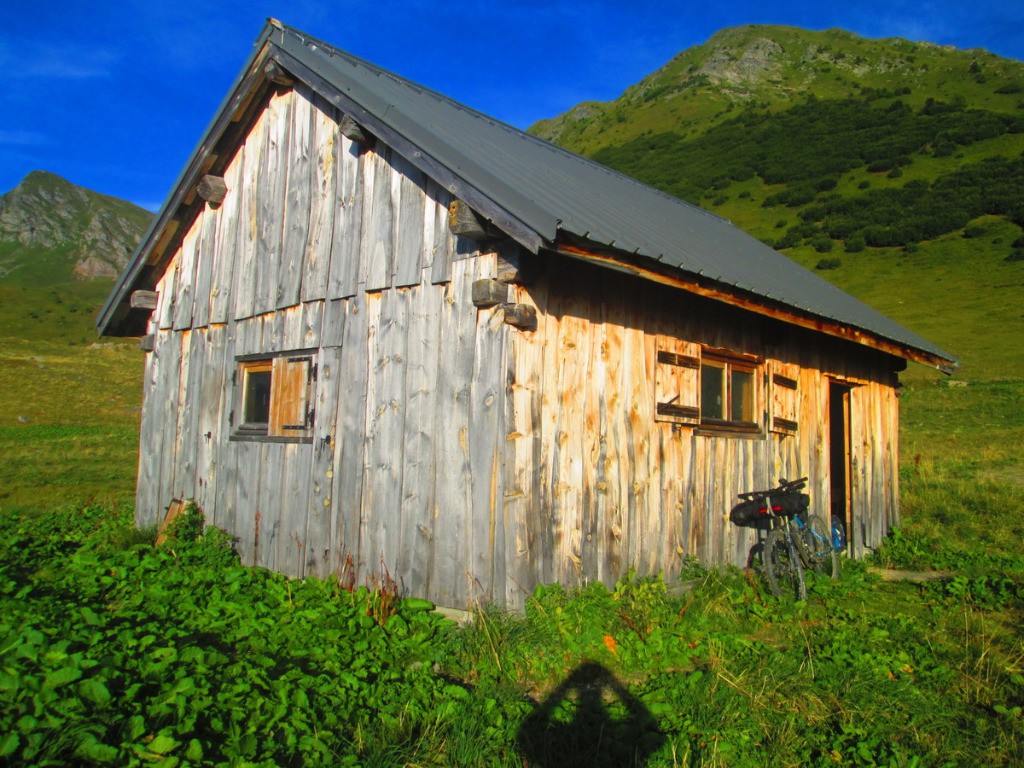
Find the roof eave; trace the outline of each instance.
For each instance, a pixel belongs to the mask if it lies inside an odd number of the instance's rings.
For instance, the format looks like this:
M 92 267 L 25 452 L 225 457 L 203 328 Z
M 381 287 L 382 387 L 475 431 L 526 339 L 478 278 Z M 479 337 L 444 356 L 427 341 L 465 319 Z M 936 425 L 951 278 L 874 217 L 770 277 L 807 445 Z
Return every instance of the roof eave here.
M 399 113 L 393 104 L 364 104 L 364 99 L 370 101 L 369 94 L 361 93 L 353 87 L 341 88 L 318 66 L 318 57 L 304 46 L 296 45 L 289 37 L 283 36 L 281 45 L 272 51 L 271 57 L 291 73 L 343 112 L 350 115 L 373 135 L 404 157 L 409 163 L 444 187 L 448 192 L 462 200 L 480 215 L 533 253 L 550 244 L 555 232 L 555 220 L 549 221 L 551 232 L 542 232 L 546 227 L 531 224 L 512 211 L 497 204 L 493 198 L 483 193 L 471 179 L 486 172 L 479 168 L 461 168 L 457 170 L 447 165 L 395 127 L 393 113 Z M 531 218 L 535 221 L 542 217 L 535 213 Z
M 932 367 L 947 375 L 954 373 L 960 365 L 955 357 L 917 348 L 870 331 L 829 319 L 802 312 L 785 304 L 772 302 L 759 296 L 654 262 L 649 268 L 637 261 L 654 261 L 642 256 L 634 260 L 599 249 L 585 248 L 576 243 L 561 239 L 554 250 L 563 255 L 600 265 L 655 282 L 674 287 L 793 325 L 859 344 L 904 359 Z
M 269 18 L 254 45 L 254 50 L 191 154 L 188 162 L 172 187 L 172 191 L 158 211 L 97 316 L 96 324 L 98 335 L 131 335 L 129 297 L 151 264 L 154 249 L 159 244 L 165 245 L 169 235 L 187 222 L 177 219 L 182 206 L 192 202 L 199 179 L 207 172 L 216 158 L 215 149 L 225 134 L 251 100 L 260 86 L 266 83 L 263 70 L 275 34 L 281 34 L 281 23 Z

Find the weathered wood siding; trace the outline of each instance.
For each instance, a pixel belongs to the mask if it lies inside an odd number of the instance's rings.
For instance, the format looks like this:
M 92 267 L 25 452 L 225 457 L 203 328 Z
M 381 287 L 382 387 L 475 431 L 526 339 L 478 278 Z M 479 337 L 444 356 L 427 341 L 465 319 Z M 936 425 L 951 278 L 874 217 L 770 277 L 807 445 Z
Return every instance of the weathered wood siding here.
M 496 256 L 451 235 L 446 223 L 450 194 L 381 142 L 365 148 L 340 135 L 335 109 L 301 85 L 272 95 L 226 169 L 227 198 L 218 208 L 208 206 L 184 233 L 158 285 L 159 301 L 149 324 L 156 341 L 146 364 L 137 509 L 139 523 L 157 523 L 172 499 L 197 499 L 209 521 L 232 534 L 243 561 L 300 576 L 354 576 L 359 584 L 393 577 L 409 591 L 455 607 L 481 600 L 518 607 L 538 583 L 612 583 L 630 568 L 673 578 L 688 555 L 713 563 L 744 563 L 755 538 L 727 522 L 738 492 L 768 485 L 781 476 L 809 475 L 814 506 L 829 509 L 829 381 L 850 386 L 852 534 L 857 553 L 874 544 L 897 519 L 895 377 L 888 357 L 759 318 L 708 300 L 548 254 L 545 275 L 531 287 L 510 286 L 510 300 L 536 307 L 538 327 L 521 331 L 503 323 L 503 308 L 477 309 L 472 302 L 473 281 L 496 276 Z M 797 388 L 773 393 L 769 380 L 759 381 L 761 403 L 775 402 L 782 427 L 753 436 L 727 436 L 654 419 L 659 348 L 684 357 L 701 344 L 756 355 Z M 310 436 L 302 441 L 238 440 L 240 392 L 234 377 L 238 356 L 275 354 L 310 349 L 318 372 L 309 395 L 316 411 Z
M 495 257 L 451 236 L 446 223 L 450 195 L 381 143 L 370 151 L 340 135 L 334 109 L 302 87 L 273 96 L 225 172 L 228 195 L 220 208 L 207 207 L 184 236 L 157 289 L 161 295 L 150 324 L 156 343 L 147 360 L 137 506 L 139 523 L 157 523 L 171 499 L 196 499 L 210 523 L 231 532 L 244 562 L 299 575 L 329 576 L 353 567 L 359 584 L 389 577 L 444 604 L 463 605 L 504 590 L 504 573 L 490 555 L 494 541 L 503 541 L 501 461 L 505 438 L 502 376 L 504 327 L 499 310 L 476 310 L 471 301 L 472 281 L 495 274 Z M 232 378 L 238 356 L 315 349 L 315 422 L 311 443 L 232 440 L 240 394 Z
M 549 257 L 545 277 L 531 287 L 516 287 L 515 301 L 536 305 L 539 322 L 536 332 L 514 334 L 511 348 L 510 461 L 506 471 L 506 513 L 515 536 L 506 541 L 506 566 L 523 586 L 552 580 L 574 585 L 596 580 L 612 582 L 631 567 L 639 573 L 675 577 L 688 555 L 709 563 L 746 563 L 757 533 L 733 526 L 727 518 L 739 492 L 773 486 L 777 478 L 807 475 L 814 509 L 826 515 L 830 507 L 828 401 L 830 380 L 851 386 L 851 501 L 856 551 L 875 545 L 899 516 L 896 468 L 898 412 L 892 358 L 763 319 L 726 306 L 572 260 Z M 658 349 L 673 349 L 677 339 L 762 357 L 759 403 L 770 407 L 769 373 L 779 368 L 796 377 L 799 419 L 795 434 L 765 431 L 754 436 L 727 435 L 655 420 L 655 369 Z

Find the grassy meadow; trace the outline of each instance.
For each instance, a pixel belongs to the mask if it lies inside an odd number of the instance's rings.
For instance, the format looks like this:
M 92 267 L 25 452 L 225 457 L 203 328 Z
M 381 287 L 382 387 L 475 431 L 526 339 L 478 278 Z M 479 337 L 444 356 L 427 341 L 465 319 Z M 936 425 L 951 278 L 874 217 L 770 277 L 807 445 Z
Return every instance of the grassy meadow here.
M 96 313 L 111 286 L 110 280 L 33 288 L 0 283 L 0 461 L 3 466 L 0 485 L 0 509 L 48 506 L 52 504 L 102 502 L 120 505 L 134 497 L 143 356 L 133 340 L 97 339 L 92 323 Z
M 1024 466 L 1024 378 L 1013 306 L 985 306 L 964 289 L 972 279 L 1004 284 L 1016 278 L 1005 264 L 969 275 L 955 269 L 961 241 L 931 267 L 951 282 L 945 306 L 979 308 L 967 321 L 950 322 L 933 312 L 936 292 L 901 279 L 902 300 L 874 284 L 869 274 L 844 278 L 894 315 L 963 357 L 963 368 L 952 380 L 912 365 L 901 401 L 903 526 L 875 555 L 873 566 L 949 571 L 949 579 L 921 583 L 884 581 L 864 563 L 845 563 L 841 581 L 811 580 L 807 603 L 775 600 L 754 573 L 691 567 L 685 594 L 671 593 L 661 581 L 625 578 L 612 591 L 598 584 L 574 594 L 553 586 L 538 590 L 520 617 L 479 608 L 472 626 L 460 627 L 432 612 L 424 600 L 400 600 L 392 584 L 377 592 L 339 581 L 296 581 L 240 565 L 225 536 L 187 515 L 168 544 L 154 546 L 154 532 L 131 528 L 142 354 L 132 341 L 94 339 L 89 324 L 107 286 L 85 286 L 86 298 L 69 286 L 54 307 L 51 287 L 13 291 L 0 298 L 0 732 L 0 765 L 271 766 L 752 766 L 775 765 L 899 766 L 1018 765 L 1024 760 Z M 876 281 L 900 279 L 892 260 L 870 250 L 859 265 L 876 266 Z

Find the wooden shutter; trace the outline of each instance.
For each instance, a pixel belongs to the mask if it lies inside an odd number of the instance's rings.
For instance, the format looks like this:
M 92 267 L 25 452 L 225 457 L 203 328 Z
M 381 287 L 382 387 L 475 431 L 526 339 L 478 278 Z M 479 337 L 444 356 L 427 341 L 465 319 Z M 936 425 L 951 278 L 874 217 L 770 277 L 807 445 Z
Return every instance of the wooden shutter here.
M 700 421 L 700 348 L 698 344 L 662 336 L 658 337 L 655 391 L 655 420 L 686 425 L 697 425 Z
M 268 436 L 289 437 L 304 436 L 309 428 L 309 382 L 312 359 L 308 356 L 281 356 L 273 359 L 273 367 L 270 412 L 268 428 Z
M 770 431 L 782 434 L 796 434 L 798 429 L 800 397 L 798 389 L 799 366 L 770 360 L 769 369 L 769 388 L 770 396 L 769 411 Z

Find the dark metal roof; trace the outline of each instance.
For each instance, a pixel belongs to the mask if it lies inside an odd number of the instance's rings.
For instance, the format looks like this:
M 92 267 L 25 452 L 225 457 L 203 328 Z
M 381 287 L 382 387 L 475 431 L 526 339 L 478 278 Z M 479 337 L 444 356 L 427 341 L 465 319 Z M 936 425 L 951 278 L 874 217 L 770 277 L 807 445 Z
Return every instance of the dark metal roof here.
M 529 248 L 552 247 L 568 235 L 630 255 L 644 257 L 686 273 L 814 317 L 851 327 L 955 364 L 953 356 L 856 299 L 721 218 L 589 160 L 534 137 L 298 31 L 271 21 L 258 42 L 269 41 L 271 56 L 355 118 L 442 183 Z

